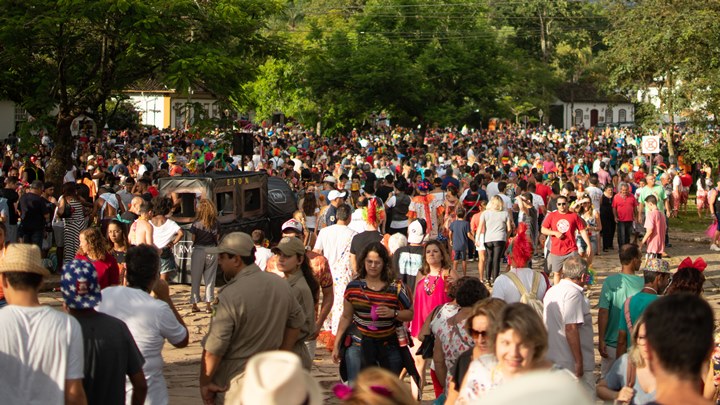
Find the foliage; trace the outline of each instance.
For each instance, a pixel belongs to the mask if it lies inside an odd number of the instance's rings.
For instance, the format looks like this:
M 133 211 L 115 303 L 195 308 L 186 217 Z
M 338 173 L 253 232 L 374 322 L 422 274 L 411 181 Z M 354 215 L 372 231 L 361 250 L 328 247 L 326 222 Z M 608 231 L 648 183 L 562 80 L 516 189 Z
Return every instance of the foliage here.
M 652 103 L 644 102 L 638 102 L 634 103 L 634 117 L 635 125 L 641 127 L 649 129 L 652 128 L 657 128 L 659 123 L 661 122 L 661 118 L 658 109 Z
M 610 67 L 608 87 L 614 89 L 637 90 L 653 86 L 658 89 L 662 113 L 667 114 L 672 125 L 674 116 L 686 108 L 703 110 L 704 106 L 687 96 L 702 93 L 708 97 L 705 106 L 714 105 L 711 99 L 715 98 L 718 91 L 713 89 L 719 84 L 707 80 L 720 66 L 718 55 L 718 44 L 720 40 L 720 21 L 716 18 L 720 10 L 720 2 L 687 0 L 643 0 L 632 2 L 616 0 L 611 3 L 613 19 L 604 39 L 608 49 L 603 55 L 604 62 Z M 670 155 L 674 155 L 672 142 L 670 142 Z M 668 131 L 668 137 L 672 136 L 672 131 Z
M 138 129 L 140 122 L 140 115 L 134 105 L 123 97 L 111 97 L 105 104 L 105 110 L 108 112 L 105 121 L 109 129 Z
M 704 132 L 698 133 L 689 133 L 684 136 L 681 148 L 685 151 L 684 156 L 688 163 L 706 163 L 714 167 L 720 160 L 720 134 L 716 132 Z
M 106 102 L 112 94 L 124 89 L 141 79 L 156 78 L 181 91 L 200 84 L 221 97 L 235 91 L 253 75 L 256 62 L 275 50 L 277 42 L 263 30 L 268 16 L 278 10 L 275 1 L 243 0 L 222 0 L 206 1 L 184 0 L 32 0 L 24 1 L 0 0 L 0 95 L 18 103 L 35 117 L 54 116 L 57 124 L 49 130 L 56 144 L 48 176 L 59 181 L 70 156 L 71 140 L 69 127 L 73 117 L 86 112 L 102 126 L 108 118 Z

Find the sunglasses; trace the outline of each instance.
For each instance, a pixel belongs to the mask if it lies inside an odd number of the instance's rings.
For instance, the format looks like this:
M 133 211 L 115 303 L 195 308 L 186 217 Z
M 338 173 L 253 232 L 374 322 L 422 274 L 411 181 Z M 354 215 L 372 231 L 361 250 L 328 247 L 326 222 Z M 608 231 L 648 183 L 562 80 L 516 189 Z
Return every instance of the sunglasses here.
M 569 204 L 565 202 L 559 202 L 558 201 L 557 206 L 566 206 Z
M 488 334 L 488 332 L 486 331 L 478 331 L 474 329 L 471 329 L 470 332 L 472 337 L 475 338 L 479 337 L 486 338 Z

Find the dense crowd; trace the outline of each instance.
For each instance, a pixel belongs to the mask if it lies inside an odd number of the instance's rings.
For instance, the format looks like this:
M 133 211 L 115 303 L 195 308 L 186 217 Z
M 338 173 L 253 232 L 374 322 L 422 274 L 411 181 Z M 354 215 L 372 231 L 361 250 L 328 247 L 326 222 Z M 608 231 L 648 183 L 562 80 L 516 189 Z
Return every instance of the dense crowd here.
M 510 126 L 484 130 L 447 128 L 427 130 L 382 127 L 323 138 L 301 128 L 275 127 L 255 130 L 253 155 L 237 156 L 222 133 L 198 136 L 182 131 L 107 131 L 95 136 L 79 135 L 59 193 L 44 173 L 54 145 L 44 136 L 32 154 L 21 154 L 14 138 L 8 139 L 1 173 L 5 187 L 0 192 L 0 248 L 0 355 L 7 366 L 0 387 L 10 403 L 169 403 L 161 353 L 165 340 L 177 348 L 189 345 L 189 331 L 175 305 L 213 314 L 210 327 L 203 340 L 199 382 L 203 403 L 322 403 L 320 389 L 308 374 L 318 350 L 329 350 L 339 369 L 334 393 L 344 404 L 416 404 L 426 384 L 432 384 L 436 403 L 589 403 L 595 399 L 637 404 L 714 403 L 720 363 L 715 353 L 713 311 L 701 297 L 706 263 L 688 258 L 673 270 L 666 261 L 670 230 L 668 219 L 687 209 L 690 187 L 696 187 L 697 214 L 720 216 L 719 182 L 713 182 L 709 166 L 667 160 L 667 151 L 650 157 L 639 152 L 640 134 L 628 129 L 583 130 L 527 129 Z M 196 199 L 194 222 L 184 228 L 175 221 L 180 201 L 157 190 L 160 178 L 236 170 L 263 172 L 283 179 L 298 198 L 297 211 L 281 227 L 282 240 L 273 240 L 263 231 L 222 233 L 215 201 L 207 195 Z M 188 232 L 192 241 L 190 302 L 172 302 L 168 284 L 178 271 L 174 249 Z M 591 317 L 587 286 L 596 282 L 593 259 L 602 254 L 617 255 L 621 271 L 602 280 L 598 318 Z M 67 315 L 39 303 L 42 280 L 57 272 Z M 480 277 L 467 276 L 468 262 L 477 262 Z M 720 250 L 719 224 L 710 249 Z M 598 345 L 594 344 L 593 323 L 598 323 Z M 603 360 L 596 374 L 595 349 Z M 226 283 L 216 294 L 215 283 L 219 277 Z

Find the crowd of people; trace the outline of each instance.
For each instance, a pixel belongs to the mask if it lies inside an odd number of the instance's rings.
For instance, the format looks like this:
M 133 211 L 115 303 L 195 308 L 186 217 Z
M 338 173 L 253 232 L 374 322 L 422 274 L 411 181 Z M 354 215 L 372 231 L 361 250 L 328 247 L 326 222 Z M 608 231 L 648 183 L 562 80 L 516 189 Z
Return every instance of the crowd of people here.
M 0 192 L 0 227 L 3 256 L 0 261 L 0 355 L 7 366 L 0 387 L 12 403 L 169 403 L 161 353 L 166 340 L 178 349 L 189 345 L 190 333 L 176 305 L 213 315 L 203 340 L 199 376 L 202 403 L 322 403 L 319 387 L 309 374 L 318 350 L 328 350 L 338 366 L 338 384 L 333 391 L 342 403 L 354 404 L 412 404 L 422 397 L 425 384 L 432 384 L 436 403 L 512 403 L 550 398 L 557 403 L 589 403 L 595 399 L 637 404 L 714 403 L 720 362 L 714 352 L 714 312 L 701 296 L 706 263 L 688 258 L 673 270 L 668 263 L 669 219 L 687 208 L 690 187 L 696 185 L 698 214 L 720 217 L 719 180 L 714 188 L 709 168 L 665 161 L 661 153 L 650 158 L 639 153 L 639 133 L 624 129 L 588 130 L 525 129 L 510 127 L 491 130 L 439 129 L 420 131 L 396 127 L 321 138 L 307 131 L 274 127 L 256 131 L 253 156 L 235 156 L 218 133 L 201 138 L 182 131 L 111 131 L 79 138 L 59 194 L 44 174 L 53 146 L 45 137 L 30 156 L 21 155 L 10 141 L 1 171 L 5 187 Z M 178 201 L 158 190 L 159 178 L 241 169 L 283 178 L 298 198 L 297 212 L 281 226 L 282 239 L 274 241 L 261 229 L 222 235 L 214 200 L 197 198 L 194 221 L 183 228 L 174 219 Z M 187 232 L 192 240 L 190 301 L 172 302 L 169 283 L 178 271 L 174 249 Z M 617 254 L 621 271 L 602 280 L 597 320 L 591 314 L 587 286 L 596 282 L 592 261 L 599 255 Z M 59 274 L 65 313 L 40 305 L 40 287 L 51 272 Z M 468 262 L 477 262 L 479 277 L 468 276 Z M 719 224 L 710 249 L 720 250 Z M 594 344 L 593 323 L 598 323 L 598 345 Z M 597 376 L 595 350 L 603 360 Z M 216 292 L 215 282 L 220 276 L 226 284 Z M 540 381 L 561 382 L 552 388 Z

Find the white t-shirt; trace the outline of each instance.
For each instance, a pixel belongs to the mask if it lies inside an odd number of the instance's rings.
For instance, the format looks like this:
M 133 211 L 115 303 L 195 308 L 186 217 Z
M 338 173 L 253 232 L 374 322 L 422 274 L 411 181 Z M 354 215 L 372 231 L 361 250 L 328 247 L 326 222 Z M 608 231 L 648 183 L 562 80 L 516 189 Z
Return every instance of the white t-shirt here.
M 589 302 L 583 293 L 582 288 L 569 280 L 563 279 L 555 286 L 548 290 L 544 298 L 544 310 L 543 319 L 548 331 L 548 346 L 547 359 L 569 370 L 575 370 L 575 361 L 565 333 L 565 324 L 579 324 L 579 332 L 581 352 L 583 359 L 583 368 L 585 372 L 592 372 L 595 366 L 592 319 Z
M 265 271 L 267 265 L 267 261 L 274 255 L 271 250 L 262 246 L 256 246 L 255 263 L 262 271 Z
M 499 193 L 496 195 L 500 196 L 504 203 L 505 209 L 509 211 L 511 211 L 513 207 L 513 204 L 511 199 L 510 198 L 510 197 L 503 193 Z
M 153 298 L 147 293 L 139 289 L 119 286 L 105 288 L 102 292 L 102 302 L 98 305 L 97 310 L 115 317 L 125 322 L 145 360 L 143 369 L 148 385 L 148 390 L 145 405 L 168 404 L 167 386 L 162 372 L 163 368 L 162 350 L 166 338 L 171 344 L 177 344 L 183 341 L 187 335 L 187 331 L 175 317 L 168 304 L 163 301 Z M 126 388 L 126 399 L 131 400 L 132 386 L 127 383 Z
M 160 249 L 164 248 L 167 245 L 174 239 L 177 233 L 180 229 L 179 225 L 175 222 L 173 220 L 167 219 L 165 223 L 161 226 L 157 227 L 150 222 L 153 227 L 153 241 L 155 246 Z
M 64 404 L 65 380 L 83 379 L 84 359 L 82 330 L 76 319 L 62 312 L 46 306 L 28 307 L 10 305 L 0 310 L 0 364 L 2 368 L 0 375 L 0 391 L 2 398 L 0 402 L 8 404 Z
M 495 281 L 493 285 L 492 297 L 503 299 L 507 304 L 520 302 L 521 296 L 519 291 L 511 279 L 503 272 Z M 511 271 L 517 275 L 521 282 L 528 292 L 532 293 L 533 278 L 535 273 L 532 269 L 526 268 L 512 268 Z M 538 290 L 536 294 L 537 298 L 542 301 L 547 290 L 547 285 L 542 275 L 538 274 L 539 279 Z
M 596 211 L 599 211 L 602 199 L 603 193 L 601 189 L 597 187 L 593 186 L 588 186 L 585 191 L 589 197 L 592 203 L 593 207 Z
M 343 251 L 350 243 L 356 232 L 347 226 L 343 225 L 336 224 L 323 228 L 319 233 L 313 250 L 321 250 L 324 257 L 327 258 L 329 264 L 332 266 L 337 263 L 343 253 Z
M 682 182 L 681 181 L 680 176 L 676 176 L 678 175 L 674 176 L 672 181 L 673 189 L 674 193 L 675 191 L 679 192 L 683 190 Z
M 141 164 L 138 166 L 136 178 L 139 179 L 148 171 L 147 166 L 144 165 L 146 164 Z

